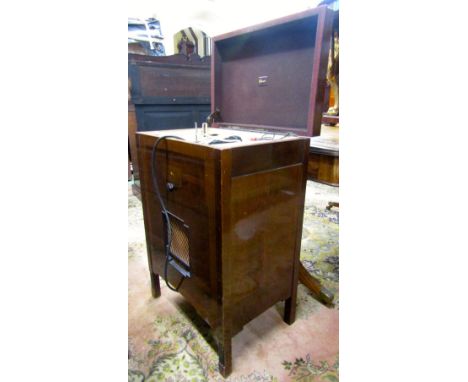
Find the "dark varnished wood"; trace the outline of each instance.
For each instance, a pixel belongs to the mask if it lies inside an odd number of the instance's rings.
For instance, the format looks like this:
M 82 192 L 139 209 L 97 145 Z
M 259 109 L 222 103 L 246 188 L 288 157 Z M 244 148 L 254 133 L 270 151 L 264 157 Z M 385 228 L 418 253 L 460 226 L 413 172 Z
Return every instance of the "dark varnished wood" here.
M 136 140 L 135 136 L 137 129 L 137 124 L 135 111 L 135 107 L 129 100 L 128 105 L 128 137 L 130 149 L 130 159 L 132 163 L 133 172 L 134 178 L 139 179 L 138 171 L 139 172 L 137 157 Z
M 338 128 L 324 126 L 324 132 L 326 130 L 327 134 L 323 136 L 311 138 L 311 146 L 309 152 L 308 173 L 309 179 L 319 182 L 334 186 L 339 186 L 339 143 Z
M 319 136 L 321 128 L 321 117 L 324 106 L 324 94 L 328 57 L 334 12 L 323 6 L 218 36 L 213 38 L 212 79 L 212 112 L 220 108 L 222 121 L 219 125 L 224 126 L 228 125 L 273 130 L 292 131 L 303 136 Z M 259 77 L 267 79 L 263 82 L 259 82 Z
M 312 275 L 304 276 L 299 258 L 309 151 L 309 139 L 301 138 L 260 142 L 226 148 L 199 145 L 173 140 L 162 143 L 157 154 L 161 192 L 168 209 L 189 225 L 190 251 L 192 277 L 184 281 L 179 291 L 212 328 L 218 345 L 219 369 L 223 376 L 228 376 L 233 367 L 231 353 L 232 338 L 247 323 L 279 301 L 285 301 L 284 321 L 291 324 L 295 321 L 298 279 L 306 279 L 305 285 L 318 285 L 307 281 Z M 330 11 L 324 6 L 237 31 L 214 38 L 211 77 L 211 112 L 220 109 L 221 120 L 213 126 L 243 127 L 273 131 L 292 131 L 299 135 L 319 136 L 323 102 L 331 23 Z M 151 148 L 160 132 L 151 134 L 140 132 L 151 129 L 145 126 L 137 135 L 139 171 L 153 295 L 158 295 L 159 287 L 155 280 L 164 273 L 163 233 L 161 211 L 151 179 Z M 166 105 L 193 102 L 197 95 L 198 83 L 185 95 L 177 94 L 171 98 L 164 98 L 166 90 L 155 89 L 155 83 L 171 84 L 172 73 L 164 68 L 165 78 L 150 77 L 143 64 L 140 72 L 132 78 L 140 85 L 132 88 L 132 98 L 137 105 L 153 102 Z M 166 280 L 172 285 L 177 285 L 181 277 L 170 266 Z M 175 185 L 174 191 L 169 191 L 163 186 L 169 181 Z M 268 75 L 268 82 L 260 86 L 257 79 Z M 176 126 L 162 126 L 153 129 L 163 129 Z M 186 66 L 180 60 L 177 65 Z
M 299 281 L 308 288 L 315 298 L 327 305 L 332 305 L 334 296 L 329 290 L 322 286 L 318 280 L 309 273 L 302 263 L 300 263 L 299 270 Z
M 192 127 L 195 121 L 201 126 L 210 112 L 210 67 L 211 57 L 201 58 L 197 55 L 187 56 L 183 54 L 155 57 L 136 54 L 128 54 L 129 96 L 129 138 L 133 169 L 133 178 L 135 183 L 132 187 L 134 195 L 140 196 L 140 184 L 138 159 L 135 136 L 136 131 L 145 131 Z
M 231 348 L 232 337 L 247 323 L 279 301 L 286 301 L 284 321 L 294 323 L 299 269 L 299 259 L 307 170 L 309 138 L 294 138 L 286 141 L 278 140 L 228 148 L 198 145 L 176 140 L 162 141 L 157 152 L 158 178 L 161 193 L 169 210 L 184 220 L 189 227 L 190 257 L 192 276 L 184 281 L 179 291 L 213 329 L 218 346 L 220 372 L 226 377 L 232 371 Z M 136 133 L 140 168 L 141 191 L 153 295 L 157 296 L 159 292 L 158 275 L 164 276 L 163 233 L 161 211 L 151 178 L 151 150 L 158 132 L 152 134 Z M 171 285 L 177 285 L 181 277 L 170 266 L 167 277 Z M 169 191 L 163 186 L 169 181 L 175 184 L 175 191 Z M 248 154 L 251 162 L 244 160 Z
M 333 201 L 329 202 L 326 208 L 328 210 L 332 210 L 330 209 L 334 207 L 339 208 L 339 202 L 331 202 Z
M 128 54 L 128 63 L 129 77 L 131 80 L 131 95 L 132 101 L 135 105 L 144 104 L 158 104 L 162 103 L 175 104 L 210 104 L 210 57 L 193 59 L 182 54 L 178 54 L 171 56 L 154 57 Z
M 333 20 L 333 12 L 324 6 L 217 36 L 213 40 L 211 75 L 212 112 L 220 109 L 220 119 L 213 125 L 220 127 L 233 127 L 274 132 L 291 132 L 298 135 L 319 136 L 321 132 L 322 113 L 327 105 L 325 95 L 326 75 Z M 246 147 L 235 152 L 237 167 L 232 170 L 241 174 L 254 168 L 267 170 L 268 166 L 283 166 L 282 162 L 298 155 L 291 147 L 284 151 L 282 155 L 272 155 L 274 163 L 270 162 L 252 147 Z M 311 148 L 308 160 L 305 164 L 310 178 L 330 184 L 337 183 L 338 167 L 338 156 L 330 158 L 329 152 L 324 152 L 316 148 Z M 327 290 L 321 289 L 320 284 L 313 276 L 309 275 L 298 259 L 292 274 L 292 283 L 297 286 L 298 278 L 321 301 L 328 303 L 334 298 Z M 296 288 L 293 295 L 285 301 L 285 322 L 294 323 L 295 312 Z M 264 83 L 259 83 L 261 77 L 266 79 Z M 300 236 L 296 242 L 300 249 Z
M 331 155 L 329 153 L 323 152 L 318 153 L 310 152 L 309 155 L 308 171 L 308 175 L 309 179 L 330 185 L 335 186 L 339 186 L 339 156 Z

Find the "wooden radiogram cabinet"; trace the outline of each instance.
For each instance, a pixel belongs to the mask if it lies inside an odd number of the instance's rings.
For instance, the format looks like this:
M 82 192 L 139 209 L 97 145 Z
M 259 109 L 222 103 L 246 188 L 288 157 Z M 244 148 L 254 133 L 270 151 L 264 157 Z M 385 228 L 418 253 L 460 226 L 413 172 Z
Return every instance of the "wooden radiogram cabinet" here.
M 284 320 L 288 323 L 294 322 L 307 169 L 309 138 L 289 137 L 282 139 L 214 146 L 188 141 L 194 132 L 190 130 L 169 131 L 176 135 L 185 137 L 186 141 L 163 140 L 156 151 L 157 177 L 161 194 L 168 210 L 182 220 L 187 228 L 190 267 L 192 275 L 183 282 L 179 290 L 213 329 L 219 345 L 220 371 L 224 376 L 231 372 L 231 339 L 248 322 L 279 301 L 286 301 Z M 156 196 L 151 173 L 151 150 L 157 138 L 167 131 L 137 133 L 142 199 L 153 296 L 160 296 L 159 276 L 164 276 L 164 230 L 160 204 Z M 176 286 L 182 276 L 169 265 L 167 277 L 171 285 Z M 171 191 L 165 186 L 169 183 L 176 186 Z
M 205 136 L 195 137 L 195 129 L 140 131 L 136 135 L 145 226 L 153 297 L 160 296 L 160 276 L 164 278 L 166 259 L 164 248 L 167 240 L 163 217 L 152 176 L 152 165 L 157 164 L 156 177 L 163 200 L 171 214 L 177 217 L 179 224 L 174 236 L 182 238 L 191 274 L 181 284 L 179 291 L 213 329 L 218 346 L 220 372 L 226 377 L 231 371 L 231 339 L 247 323 L 278 302 L 285 301 L 284 321 L 291 323 L 295 320 L 296 299 L 310 136 L 319 136 L 332 15 L 325 6 L 310 10 L 213 38 L 211 70 L 211 113 L 217 112 L 214 123 Z M 170 264 L 167 268 L 167 280 L 172 287 L 178 285 L 182 275 Z M 174 134 L 182 139 L 161 140 L 152 162 L 152 149 L 158 137 Z M 215 143 L 217 139 L 225 140 L 231 135 L 242 139 L 233 143 Z

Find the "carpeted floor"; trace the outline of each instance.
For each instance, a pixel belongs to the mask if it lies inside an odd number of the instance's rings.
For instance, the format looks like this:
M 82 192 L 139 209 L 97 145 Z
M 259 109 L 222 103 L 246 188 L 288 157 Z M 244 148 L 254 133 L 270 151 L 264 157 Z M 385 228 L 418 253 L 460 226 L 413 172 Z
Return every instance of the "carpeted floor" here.
M 301 260 L 307 269 L 321 280 L 324 285 L 335 294 L 335 308 L 327 308 L 312 298 L 305 287 L 299 284 L 296 322 L 289 327 L 282 319 L 283 304 L 279 303 L 248 323 L 241 332 L 234 337 L 232 345 L 233 371 L 227 381 L 251 382 L 256 381 L 315 381 L 338 381 L 338 338 L 339 212 L 334 209 L 328 212 L 325 208 L 329 201 L 338 201 L 338 189 L 310 181 L 307 185 L 306 203 L 301 254 Z M 131 194 L 129 187 L 128 212 L 128 273 L 128 333 L 129 337 L 128 372 L 129 381 L 147 382 L 162 381 L 225 381 L 217 371 L 218 360 L 208 326 L 198 316 L 179 294 L 170 290 L 161 282 L 162 296 L 157 299 L 152 299 L 147 260 L 141 202 Z

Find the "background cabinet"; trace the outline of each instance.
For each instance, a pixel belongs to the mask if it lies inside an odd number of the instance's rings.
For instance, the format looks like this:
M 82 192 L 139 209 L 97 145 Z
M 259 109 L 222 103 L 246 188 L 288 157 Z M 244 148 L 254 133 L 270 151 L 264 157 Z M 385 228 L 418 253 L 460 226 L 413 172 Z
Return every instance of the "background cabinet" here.
M 130 94 L 129 107 L 129 139 L 134 181 L 133 190 L 135 195 L 140 196 L 139 167 L 137 162 L 135 132 L 187 128 L 193 127 L 196 121 L 200 127 L 210 113 L 210 56 L 201 58 L 197 55 L 188 56 L 181 54 L 162 57 L 155 57 L 133 54 L 128 54 L 128 63 L 129 89 Z

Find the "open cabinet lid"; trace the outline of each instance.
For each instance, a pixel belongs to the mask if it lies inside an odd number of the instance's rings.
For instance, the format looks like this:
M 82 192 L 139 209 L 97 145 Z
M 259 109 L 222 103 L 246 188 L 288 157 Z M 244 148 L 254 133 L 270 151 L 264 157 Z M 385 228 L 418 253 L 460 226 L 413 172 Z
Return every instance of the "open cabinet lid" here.
M 211 77 L 211 112 L 220 111 L 220 117 L 215 125 L 221 127 L 230 126 L 253 129 L 289 131 L 299 135 L 312 136 L 320 135 L 321 120 L 323 109 L 326 75 L 332 30 L 333 12 L 324 5 L 316 8 L 218 36 L 213 38 Z

